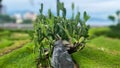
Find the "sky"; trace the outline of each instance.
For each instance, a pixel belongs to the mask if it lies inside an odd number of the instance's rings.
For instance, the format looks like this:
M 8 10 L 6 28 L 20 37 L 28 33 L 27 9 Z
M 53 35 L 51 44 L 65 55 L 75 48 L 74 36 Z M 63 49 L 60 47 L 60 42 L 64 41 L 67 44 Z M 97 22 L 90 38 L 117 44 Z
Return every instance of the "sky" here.
M 60 1 L 65 3 L 65 7 L 67 8 L 67 17 L 69 18 L 71 15 L 71 3 L 74 3 L 75 5 L 75 12 L 74 10 L 75 14 L 78 10 L 79 11 L 81 12 L 81 16 L 83 12 L 86 11 L 91 17 L 89 21 L 86 23 L 94 24 L 98 24 L 102 23 L 103 25 L 106 24 L 113 23 L 108 20 L 108 16 L 113 14 L 118 10 L 120 10 L 120 0 L 60 0 Z M 36 13 L 39 13 L 40 3 L 44 3 L 44 14 L 46 14 L 48 9 L 50 8 L 55 15 L 56 13 L 56 0 L 3 0 L 2 4 L 6 7 L 6 10 L 8 14 L 21 13 L 25 12 L 26 11 L 32 11 Z

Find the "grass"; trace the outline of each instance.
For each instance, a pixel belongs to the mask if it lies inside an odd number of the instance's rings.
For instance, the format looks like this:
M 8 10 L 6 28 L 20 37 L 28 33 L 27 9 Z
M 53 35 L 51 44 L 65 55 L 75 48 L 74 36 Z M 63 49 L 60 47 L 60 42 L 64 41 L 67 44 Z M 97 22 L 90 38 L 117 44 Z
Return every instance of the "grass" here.
M 108 36 L 108 35 L 112 35 L 113 33 L 113 35 L 117 34 L 113 32 L 115 31 L 111 31 L 111 29 L 107 27 L 101 27 L 103 28 L 99 27 L 101 28 L 91 28 L 89 33 L 90 37 L 90 40 L 88 42 L 86 47 L 82 51 L 75 53 L 72 55 L 74 59 L 79 64 L 81 68 L 120 68 L 120 39 L 118 38 L 115 37 L 117 36 Z M 112 33 L 110 34 L 109 33 L 110 31 Z
M 6 30 L 2 31 L 4 30 L 0 30 L 0 36 L 5 35 L 9 35 L 10 33 L 10 31 Z
M 120 55 L 116 56 L 115 56 L 111 54 L 109 54 L 100 50 L 90 47 L 86 47 L 83 51 L 76 53 L 74 55 L 75 60 L 77 61 L 81 68 L 119 68 L 120 66 L 120 61 L 119 63 L 120 59 Z
M 94 38 L 102 35 L 102 36 L 106 36 L 107 34 L 110 30 L 110 28 L 106 27 L 104 27 L 100 28 L 102 27 L 97 27 L 97 28 L 96 30 L 96 26 L 95 28 L 91 28 L 89 31 L 89 34 L 90 38 Z
M 5 39 L 1 39 L 0 42 L 0 50 L 13 44 L 13 41 Z
M 0 29 L 0 39 L 4 39 L 13 40 L 21 40 L 30 39 L 31 37 L 30 38 L 29 34 L 31 32 L 33 31 L 28 31 L 26 30 L 27 31 L 21 30 L 16 31 L 18 30 L 10 30 Z
M 27 44 L 23 47 L 8 54 L 4 56 L 0 57 L 0 68 L 10 68 L 8 67 L 13 68 L 27 68 L 25 67 L 30 68 L 35 68 L 35 60 L 33 52 L 33 43 L 29 43 Z
M 8 51 L 9 49 L 13 49 L 21 45 L 25 45 L 23 47 L 13 51 L 0 57 L 0 68 L 27 68 L 25 67 L 30 68 L 36 68 L 35 65 L 36 67 L 35 62 L 35 54 L 33 52 L 33 42 L 30 42 L 26 44 L 22 44 L 25 43 L 28 41 L 31 41 L 29 40 L 30 38 L 28 34 L 29 33 L 16 31 L 5 30 L 1 30 L 0 35 L 0 49 L 1 47 L 0 52 L 1 53 L 5 51 Z
M 120 39 L 109 38 L 104 36 L 101 36 L 93 39 L 91 39 L 93 40 L 89 42 L 90 46 L 97 47 L 98 48 L 102 48 L 102 47 L 106 49 L 106 50 L 113 51 L 120 51 Z
M 4 30 L 0 29 L 0 49 L 2 49 L 6 47 L 10 46 L 17 41 L 21 40 L 19 41 L 23 40 L 23 41 L 27 39 L 30 39 L 30 35 L 29 37 L 28 33 L 24 32 L 19 32 L 10 30 L 6 30 L 2 29 Z
M 112 38 L 116 38 L 120 39 L 120 28 L 119 30 L 120 26 L 119 24 L 119 26 L 115 25 L 117 26 L 104 27 L 100 28 L 102 27 L 96 28 L 98 29 L 94 28 L 91 28 L 89 32 L 90 38 L 92 38 L 100 36 L 104 36 Z
M 98 37 L 94 39 L 91 40 L 87 45 L 85 49 L 81 51 L 74 54 L 73 55 L 74 59 L 77 61 L 81 68 L 120 68 L 120 49 L 119 51 L 120 46 L 120 42 L 119 42 L 120 40 L 116 39 L 110 39 L 106 37 L 101 36 L 99 37 Z
M 14 44 L 13 44 L 9 46 L 3 47 L 5 48 L 0 49 L 0 54 L 2 54 L 8 52 L 12 50 L 14 50 L 20 47 L 25 46 L 23 45 L 31 40 L 17 40 L 19 41 L 14 41 Z
M 15 49 L 15 48 L 24 44 L 30 39 L 30 35 L 29 37 L 28 33 L 22 32 L 23 33 L 17 32 L 18 31 L 13 32 L 9 30 L 0 30 L 0 55 L 4 53 L 2 52 L 6 52 L 10 50 L 11 49 Z
M 103 27 L 101 28 L 91 28 L 89 34 L 90 32 L 89 36 L 90 34 L 90 39 L 87 44 L 85 48 L 82 51 L 74 53 L 72 56 L 80 66 L 82 68 L 120 68 L 120 39 L 115 37 L 111 37 L 107 35 L 110 34 L 106 32 L 111 32 L 111 29 L 107 27 Z M 1 57 L 0 58 L 0 68 L 36 68 L 35 60 L 36 56 L 33 52 L 33 46 L 34 46 L 33 42 L 32 42 L 25 44 L 25 46 L 10 53 Z M 19 38 L 18 36 L 17 38 Z M 112 36 L 112 33 L 111 34 Z
M 21 40 L 30 39 L 30 36 L 26 33 L 13 32 L 10 36 L 9 39 L 14 40 Z

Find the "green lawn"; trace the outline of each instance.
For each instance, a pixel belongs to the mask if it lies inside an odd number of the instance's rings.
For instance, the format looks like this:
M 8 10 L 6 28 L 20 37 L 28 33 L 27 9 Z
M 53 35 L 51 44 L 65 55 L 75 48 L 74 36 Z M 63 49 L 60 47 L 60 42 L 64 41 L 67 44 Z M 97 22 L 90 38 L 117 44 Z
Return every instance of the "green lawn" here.
M 0 39 L 0 50 L 4 48 L 13 44 L 13 41 L 5 39 Z
M 111 51 L 116 51 L 120 52 L 120 39 L 109 38 L 104 36 L 100 36 L 100 37 L 95 38 L 90 41 L 88 45 L 92 47 L 95 47 L 100 49 L 103 48 L 103 50 L 108 51 L 106 50 Z
M 120 34 L 118 33 L 117 33 L 117 31 L 113 31 L 109 28 L 107 27 L 102 27 L 97 28 L 91 28 L 89 32 L 90 38 L 90 39 L 87 44 L 85 48 L 86 49 L 84 49 L 81 51 L 73 54 L 74 59 L 77 61 L 81 68 L 120 68 L 120 40 L 119 38 Z M 118 31 L 118 32 L 119 32 L 119 29 Z
M 27 44 L 23 47 L 8 54 L 4 56 L 0 57 L 0 68 L 35 68 L 35 55 L 33 53 L 33 43 L 29 43 Z
M 12 47 L 14 45 L 17 46 L 22 44 L 22 42 L 23 44 L 25 40 L 30 40 L 30 35 L 29 37 L 28 33 L 22 32 L 22 33 L 18 31 L 19 32 L 15 31 L 14 32 L 9 30 L 4 30 L 0 29 L 0 53 L 2 49 L 3 50 L 6 48 Z M 15 45 L 15 44 L 16 44 L 17 45 Z
M 80 66 L 82 68 L 120 68 L 120 39 L 113 36 L 108 36 L 109 33 L 106 32 L 110 32 L 110 28 L 104 27 L 102 28 L 91 28 L 89 34 L 90 32 L 90 40 L 88 40 L 88 42 L 86 46 L 82 51 L 78 52 L 77 52 L 72 55 L 73 57 Z M 15 50 L 12 52 L 8 54 L 1 57 L 0 58 L 0 68 L 36 68 L 35 60 L 36 56 L 33 52 L 34 45 L 33 42 L 31 42 L 26 44 L 21 48 L 16 50 Z M 27 36 L 25 33 L 24 35 L 27 37 Z M 17 40 L 19 40 L 18 38 Z
M 118 39 L 113 39 L 102 36 L 95 38 L 89 41 L 89 44 L 88 42 L 86 48 L 81 51 L 77 53 L 73 54 L 74 59 L 78 62 L 81 68 L 120 68 L 120 42 L 119 42 L 120 40 Z
M 0 68 L 35 68 L 36 64 L 35 66 L 35 54 L 33 54 L 33 46 L 34 46 L 33 42 L 28 42 L 30 43 L 23 44 L 25 45 L 21 48 L 15 50 L 3 56 L 0 56 Z M 12 49 L 21 45 L 27 41 L 30 40 L 30 35 L 29 37 L 28 33 L 24 32 L 14 31 L 7 30 L 4 30 L 0 31 L 0 54 L 6 50 L 6 51 L 10 49 Z

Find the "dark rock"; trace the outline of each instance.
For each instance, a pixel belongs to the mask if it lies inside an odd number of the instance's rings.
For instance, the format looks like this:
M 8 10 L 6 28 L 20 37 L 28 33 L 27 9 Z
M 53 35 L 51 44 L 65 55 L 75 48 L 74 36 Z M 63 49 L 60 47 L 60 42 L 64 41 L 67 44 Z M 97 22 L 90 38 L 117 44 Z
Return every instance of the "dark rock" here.
M 68 52 L 64 46 L 62 41 L 60 40 L 59 40 L 55 42 L 54 45 L 52 57 L 51 62 L 51 66 L 52 64 L 53 68 L 74 68 L 74 62 L 72 60 L 71 56 Z

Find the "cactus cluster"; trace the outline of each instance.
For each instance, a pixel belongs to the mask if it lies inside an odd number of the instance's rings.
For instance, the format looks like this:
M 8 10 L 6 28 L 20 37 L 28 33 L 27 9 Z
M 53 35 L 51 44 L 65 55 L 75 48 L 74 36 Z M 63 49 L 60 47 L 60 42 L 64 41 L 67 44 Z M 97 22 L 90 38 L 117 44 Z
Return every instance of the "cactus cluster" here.
M 46 66 L 50 66 L 50 62 L 51 54 L 53 46 L 52 46 L 55 41 L 59 39 L 68 41 L 74 46 L 76 44 L 80 43 L 84 44 L 82 46 L 78 48 L 78 51 L 82 49 L 85 46 L 83 46 L 86 42 L 88 35 L 88 29 L 89 29 L 87 25 L 86 26 L 86 22 L 90 17 L 85 11 L 83 14 L 83 19 L 80 18 L 80 11 L 79 13 L 78 11 L 76 16 L 74 16 L 74 4 L 72 4 L 72 15 L 71 19 L 66 18 L 66 8 L 64 7 L 64 3 L 59 1 L 60 0 L 57 0 L 57 16 L 53 15 L 50 9 L 48 9 L 48 13 L 46 17 L 43 13 L 43 4 L 41 4 L 41 7 L 39 11 L 40 11 L 40 15 L 39 15 L 34 23 L 34 28 L 35 32 L 34 35 L 35 47 L 35 51 L 39 51 L 39 56 L 38 60 L 39 60 L 37 64 L 39 64 L 45 67 Z M 62 11 L 62 16 L 60 16 L 60 11 Z

